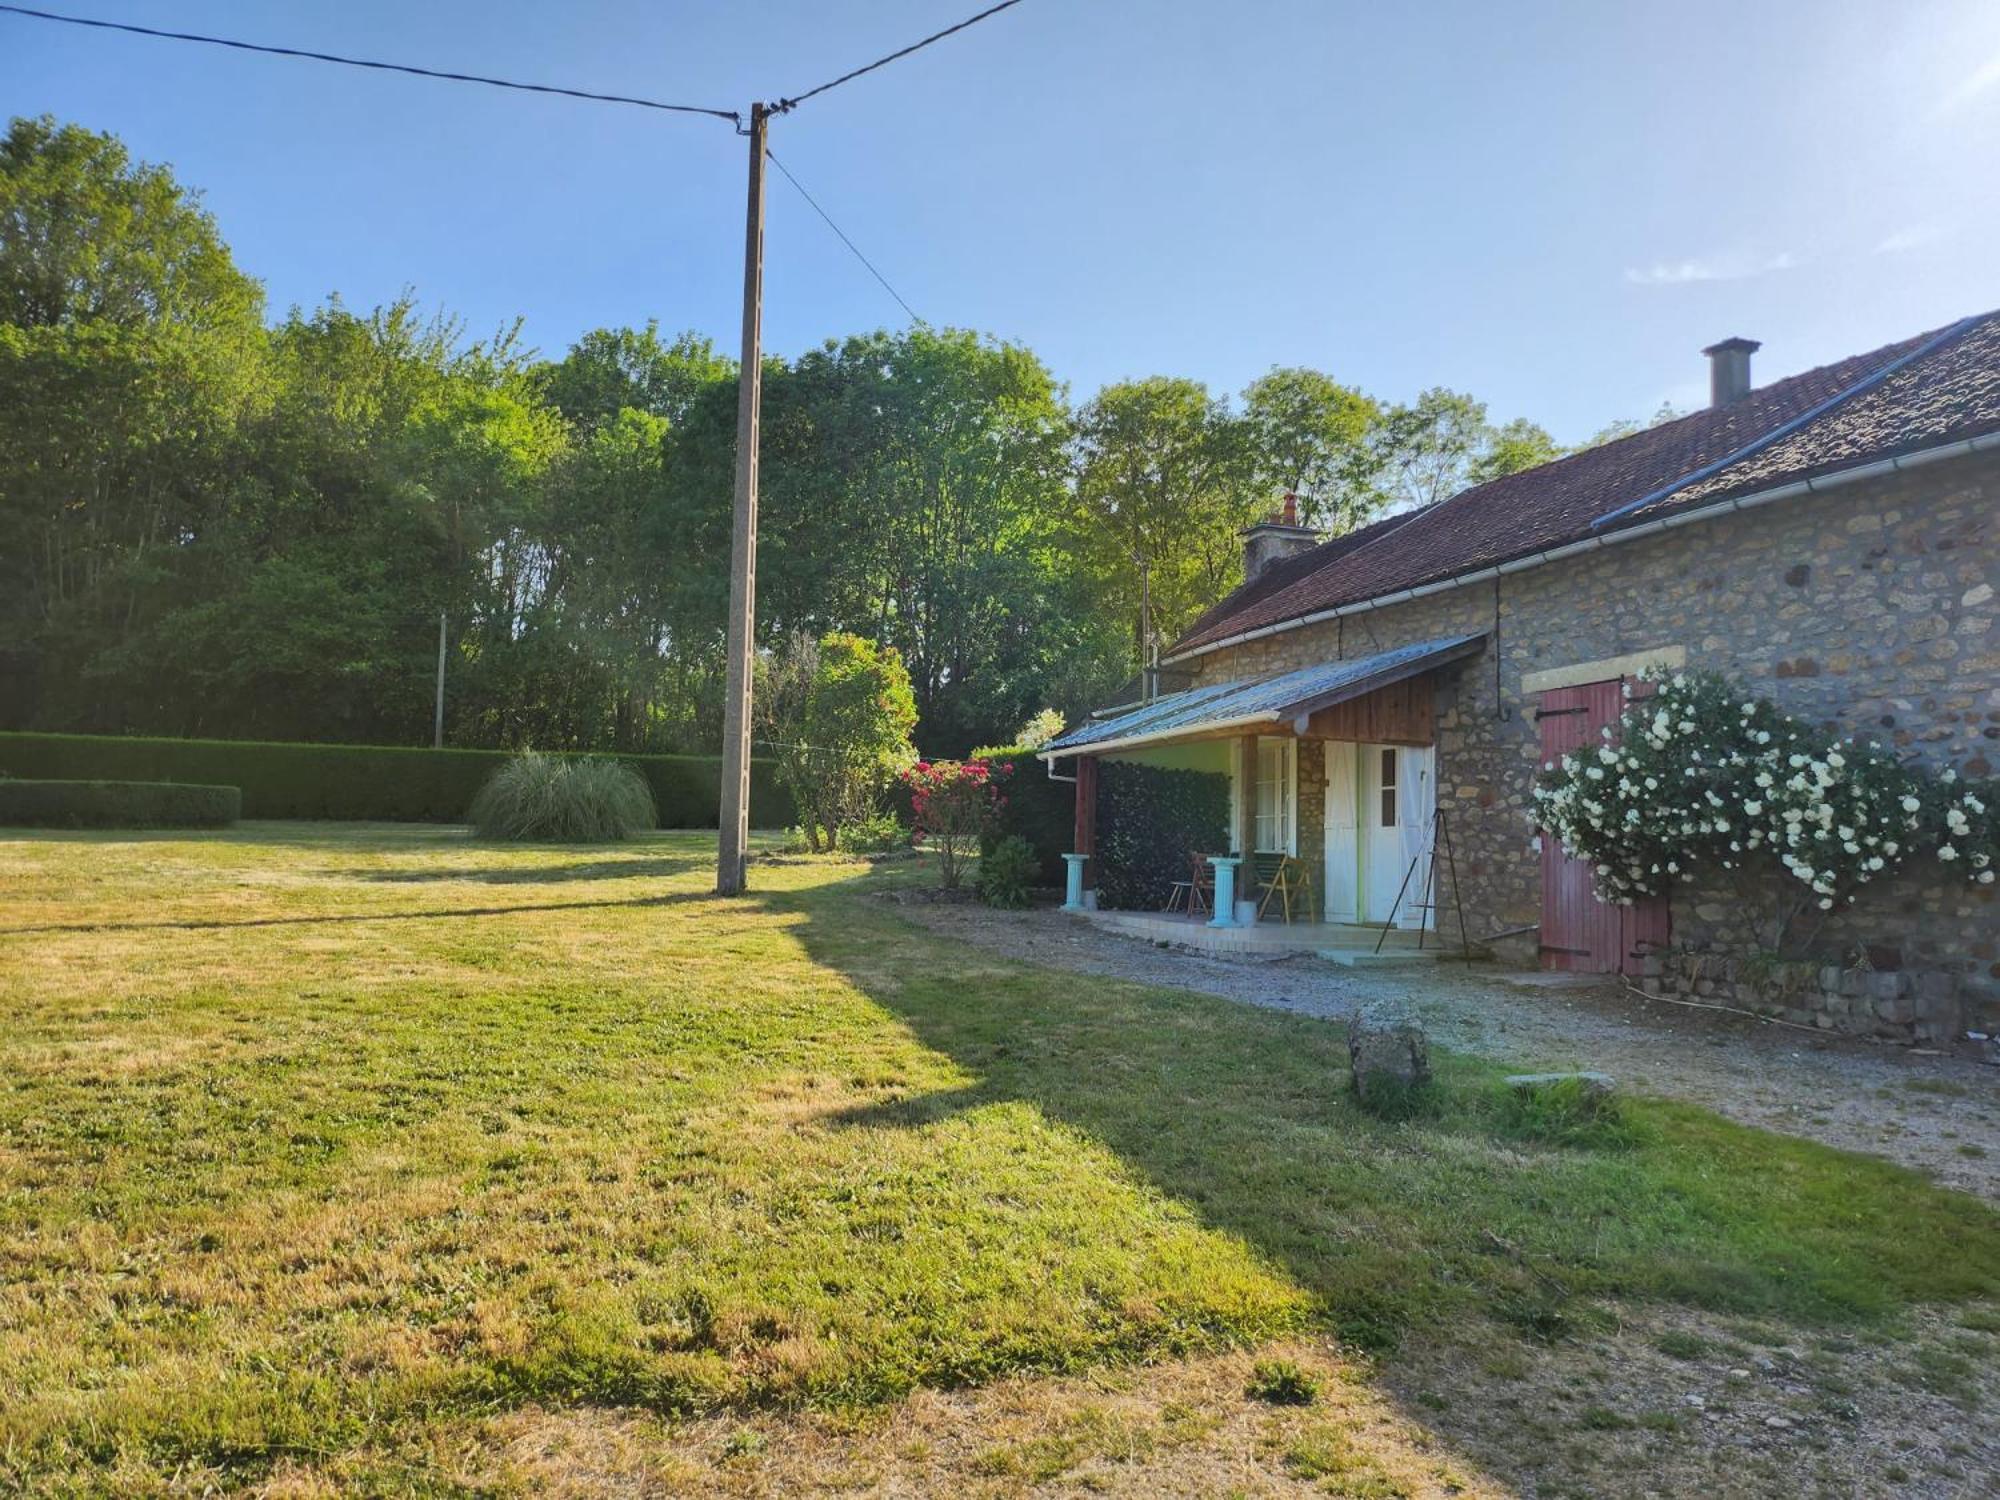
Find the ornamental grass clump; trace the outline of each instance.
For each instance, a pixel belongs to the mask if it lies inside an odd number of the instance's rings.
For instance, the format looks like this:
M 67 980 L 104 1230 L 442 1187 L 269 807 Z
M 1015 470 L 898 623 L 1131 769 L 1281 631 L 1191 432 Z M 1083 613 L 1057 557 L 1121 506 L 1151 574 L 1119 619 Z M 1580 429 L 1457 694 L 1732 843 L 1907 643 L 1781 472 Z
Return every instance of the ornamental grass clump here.
M 467 816 L 479 836 L 499 840 L 586 843 L 620 841 L 657 825 L 655 805 L 646 780 L 631 768 L 609 758 L 522 753 L 498 769 L 478 792 Z

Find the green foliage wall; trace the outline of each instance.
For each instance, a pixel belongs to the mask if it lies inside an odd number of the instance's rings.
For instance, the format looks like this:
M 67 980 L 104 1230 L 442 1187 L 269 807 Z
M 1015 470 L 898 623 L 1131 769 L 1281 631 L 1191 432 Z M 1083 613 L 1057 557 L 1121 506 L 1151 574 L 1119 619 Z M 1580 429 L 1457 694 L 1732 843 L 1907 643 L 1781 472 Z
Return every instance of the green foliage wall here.
M 171 828 L 228 826 L 240 816 L 242 797 L 238 787 L 152 782 L 54 780 L 46 781 L 0 780 L 0 826 L 55 828 Z
M 983 854 L 1009 835 L 1022 837 L 1035 851 L 1039 866 L 1038 877 L 1040 884 L 1061 886 L 1065 877 L 1062 854 L 1072 848 L 1074 829 L 1074 784 L 1050 779 L 1042 762 L 1030 751 L 1010 749 L 983 757 L 996 765 L 1007 764 L 1013 768 L 1005 786 L 1006 804 L 999 810 L 994 827 L 982 842 Z
M 1229 778 L 1217 773 L 1167 769 L 1107 760 L 1100 763 L 1097 818 L 1098 888 L 1100 905 L 1108 909 L 1155 910 L 1163 907 L 1174 881 L 1185 878 L 1191 854 L 1220 852 L 1228 848 Z
M 17 778 L 81 778 L 218 783 L 241 788 L 243 816 L 267 818 L 460 822 L 485 779 L 511 758 L 507 752 L 127 737 L 0 733 L 0 773 Z M 658 809 L 661 828 L 715 827 L 720 779 L 720 761 L 715 757 L 631 755 L 616 757 L 645 776 Z M 796 819 L 790 799 L 776 783 L 767 762 L 753 763 L 751 820 L 759 828 L 787 827 Z

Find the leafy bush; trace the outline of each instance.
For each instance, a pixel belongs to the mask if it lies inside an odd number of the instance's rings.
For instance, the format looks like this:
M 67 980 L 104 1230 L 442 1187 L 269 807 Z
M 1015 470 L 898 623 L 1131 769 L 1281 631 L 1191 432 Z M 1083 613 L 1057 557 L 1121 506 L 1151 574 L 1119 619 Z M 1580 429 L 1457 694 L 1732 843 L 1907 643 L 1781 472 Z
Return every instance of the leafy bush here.
M 1099 766 L 1097 880 L 1100 905 L 1112 909 L 1156 910 L 1163 907 L 1174 881 L 1185 879 L 1191 854 L 1222 852 L 1228 848 L 1229 778 L 1221 773 L 1167 769 L 1107 760 Z
M 854 634 L 834 631 L 817 640 L 796 634 L 765 667 L 764 712 L 777 748 L 779 774 L 792 795 L 809 851 L 838 848 L 842 828 L 870 819 L 891 779 L 916 758 L 909 739 L 917 717 L 911 682 L 898 651 Z
M 526 751 L 495 772 L 475 798 L 466 818 L 481 837 L 516 841 L 593 842 L 616 841 L 657 825 L 656 809 L 644 778 L 627 766 L 606 758 L 549 756 Z
M 892 812 L 883 812 L 843 828 L 840 836 L 842 848 L 849 853 L 862 855 L 883 854 L 910 849 L 913 836 L 908 826 Z M 793 854 L 815 852 L 813 841 L 802 826 L 788 830 L 785 851 Z
M 1028 751 L 1038 751 L 1064 732 L 1065 725 L 1064 715 L 1052 708 L 1044 708 L 1031 717 L 1016 734 L 1015 744 Z
M 977 880 L 978 893 L 986 904 L 1003 909 L 1020 909 L 1028 906 L 1030 892 L 1039 872 L 1040 862 L 1033 848 L 1018 835 L 1010 835 L 1000 839 L 988 850 L 982 853 Z
M 910 849 L 913 841 L 912 829 L 893 812 L 881 812 L 870 816 L 843 829 L 841 835 L 843 848 L 857 854 L 883 854 Z
M 1011 777 L 1012 767 L 975 759 L 966 761 L 920 761 L 902 776 L 903 784 L 909 789 L 916 841 L 926 843 L 938 850 L 942 885 L 947 891 L 958 888 L 965 860 L 992 827 L 996 813 L 1006 803 L 1000 787 Z
M 486 779 L 510 760 L 513 752 L 0 732 L 0 773 L 32 778 L 90 778 L 232 785 L 241 788 L 244 817 L 261 818 L 458 822 Z M 649 782 L 661 827 L 714 828 L 719 804 L 720 760 L 714 756 L 620 755 Z M 759 760 L 752 767 L 752 823 L 759 828 L 782 828 L 797 820 L 790 797 L 777 782 L 771 762 Z
M 1045 767 L 1030 750 L 1015 747 L 975 754 L 996 768 L 1008 766 L 1008 789 L 1005 804 L 996 809 L 991 826 L 982 840 L 982 855 L 1004 838 L 1017 835 L 1028 843 L 1037 857 L 1036 884 L 1060 886 L 1066 877 L 1062 855 L 1074 846 L 1074 784 L 1050 778 Z
M 71 828 L 142 828 L 223 827 L 236 821 L 241 813 L 241 791 L 236 787 L 177 783 L 56 780 L 20 780 L 0 778 L 0 826 Z
M 1955 778 L 1928 778 L 1879 747 L 1840 738 L 1801 722 L 1717 673 L 1641 674 L 1654 691 L 1634 695 L 1602 744 L 1565 754 L 1559 764 L 1545 766 L 1536 790 L 1538 819 L 1573 855 L 1592 863 L 1601 894 L 1621 904 L 1662 893 L 1701 865 L 1765 878 L 1744 882 L 1746 897 L 1776 896 L 1769 947 L 1782 952 L 1792 923 L 1808 907 L 1825 913 L 1855 900 L 1861 889 L 1927 846 L 1948 862 L 1960 854 L 1934 822 L 1949 811 L 1940 789 Z M 1975 795 L 1956 803 L 1973 879 L 1986 871 L 1972 860 L 1986 803 Z

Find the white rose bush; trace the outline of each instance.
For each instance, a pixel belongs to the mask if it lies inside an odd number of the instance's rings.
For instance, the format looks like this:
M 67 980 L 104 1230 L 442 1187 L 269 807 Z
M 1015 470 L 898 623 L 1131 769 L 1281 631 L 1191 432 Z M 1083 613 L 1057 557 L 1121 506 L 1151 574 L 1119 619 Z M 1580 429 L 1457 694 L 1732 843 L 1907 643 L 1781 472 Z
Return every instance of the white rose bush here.
M 1960 781 L 1949 771 L 1935 778 L 1903 764 L 1879 746 L 1837 738 L 1788 714 L 1717 673 L 1648 672 L 1628 691 L 1625 711 L 1599 744 L 1580 748 L 1543 767 L 1535 792 L 1538 822 L 1574 856 L 1592 864 L 1601 896 L 1620 905 L 1660 894 L 1696 870 L 1722 871 L 1776 902 L 1771 946 L 1779 948 L 1797 915 L 1816 910 L 1822 917 L 1853 902 L 1865 887 L 1917 856 L 1933 857 L 1977 884 L 1993 884 L 2000 852 L 2000 793 Z

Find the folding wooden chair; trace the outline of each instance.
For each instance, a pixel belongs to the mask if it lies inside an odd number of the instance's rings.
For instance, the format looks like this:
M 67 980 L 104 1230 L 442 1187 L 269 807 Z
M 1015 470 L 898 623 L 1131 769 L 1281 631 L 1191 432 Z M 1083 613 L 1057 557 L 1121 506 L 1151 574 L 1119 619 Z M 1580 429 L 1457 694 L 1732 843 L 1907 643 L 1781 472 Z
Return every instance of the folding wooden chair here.
M 1184 910 L 1190 916 L 1207 915 L 1212 908 L 1213 868 L 1201 854 L 1191 854 L 1187 879 L 1173 882 L 1165 911 Z
M 1313 885 L 1310 867 L 1297 858 L 1282 854 L 1259 854 L 1256 859 L 1255 869 L 1261 897 L 1257 913 L 1258 920 L 1262 920 L 1275 899 L 1280 904 L 1287 926 L 1293 921 L 1293 906 L 1295 899 L 1300 903 L 1304 919 L 1311 920 L 1313 913 Z

